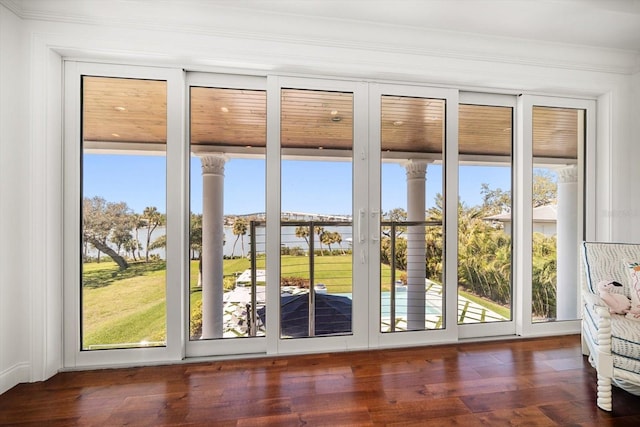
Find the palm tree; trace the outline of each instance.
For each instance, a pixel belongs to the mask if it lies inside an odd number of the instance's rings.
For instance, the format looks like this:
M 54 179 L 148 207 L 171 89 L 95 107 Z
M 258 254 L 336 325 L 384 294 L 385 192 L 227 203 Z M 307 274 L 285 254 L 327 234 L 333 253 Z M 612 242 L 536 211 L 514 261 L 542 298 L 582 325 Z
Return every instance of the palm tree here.
M 142 218 L 145 222 L 147 231 L 145 253 L 145 262 L 149 262 L 149 256 L 151 240 L 151 236 L 153 232 L 157 227 L 163 223 L 163 215 L 158 211 L 156 207 L 151 206 L 145 208 L 142 215 Z
M 314 233 L 317 234 L 319 238 L 320 254 L 321 255 L 323 254 L 322 245 L 322 241 L 321 236 L 324 232 L 324 227 L 319 226 L 315 226 L 317 227 L 314 227 Z
M 242 255 L 244 257 L 244 249 L 243 236 L 247 234 L 248 225 L 245 219 L 238 217 L 237 216 L 234 222 L 232 231 L 235 236 L 237 236 L 233 246 L 232 251 L 231 257 L 233 258 L 234 253 L 235 249 L 238 239 L 241 239 Z
M 332 243 L 336 243 L 339 245 L 342 255 L 346 254 L 345 253 L 344 250 L 341 245 L 342 239 L 342 235 L 338 232 L 336 231 L 332 233 L 332 237 L 333 241 Z
M 309 238 L 309 227 L 305 226 L 300 226 L 296 228 L 295 232 L 295 236 L 299 238 L 303 238 L 307 244 L 307 248 L 310 248 L 308 236 Z
M 331 244 L 333 243 L 333 239 L 332 232 L 324 230 L 319 236 L 320 240 L 320 242 L 326 244 L 328 247 L 330 255 L 331 253 Z

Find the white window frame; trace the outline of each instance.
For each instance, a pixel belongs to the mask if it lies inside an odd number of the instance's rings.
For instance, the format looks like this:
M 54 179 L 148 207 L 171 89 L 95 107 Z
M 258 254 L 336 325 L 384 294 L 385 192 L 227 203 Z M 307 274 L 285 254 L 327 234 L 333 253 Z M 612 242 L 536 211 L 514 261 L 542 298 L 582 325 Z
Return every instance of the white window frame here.
M 516 165 L 514 188 L 514 238 L 516 242 L 514 264 L 515 283 L 518 290 L 516 302 L 516 326 L 517 334 L 526 337 L 581 333 L 581 319 L 546 322 L 532 322 L 532 227 L 533 135 L 533 106 L 581 109 L 585 111 L 585 143 L 578 147 L 578 158 L 583 160 L 578 165 L 578 186 L 579 204 L 582 208 L 582 215 L 580 219 L 584 223 L 578 226 L 584 230 L 584 238 L 588 240 L 595 236 L 595 176 L 596 132 L 596 101 L 591 99 L 569 98 L 523 94 L 518 99 L 517 122 L 521 124 L 518 128 L 514 150 Z M 576 279 L 579 283 L 580 266 L 578 264 Z M 581 286 L 576 286 L 579 294 Z
M 384 333 L 380 331 L 381 316 L 380 311 L 380 247 L 378 241 L 371 242 L 369 253 L 369 292 L 370 296 L 369 311 L 369 332 L 371 347 L 379 348 L 418 345 L 427 345 L 456 342 L 458 338 L 457 309 L 457 254 L 458 158 L 458 104 L 459 91 L 454 89 L 396 84 L 371 83 L 369 93 L 369 116 L 370 120 L 369 141 L 369 181 L 374 184 L 369 187 L 369 207 L 379 211 L 381 204 L 380 188 L 381 184 L 381 156 L 380 152 L 381 136 L 380 118 L 381 114 L 381 96 L 386 95 L 440 99 L 445 100 L 445 144 L 443 148 L 443 190 L 445 194 L 444 219 L 445 240 L 444 245 L 444 290 L 445 300 L 443 306 L 445 315 L 443 329 Z M 370 222 L 369 234 L 380 234 L 380 214 L 378 211 L 377 220 Z
M 459 325 L 459 339 L 474 339 L 483 337 L 506 336 L 513 336 L 516 332 L 516 312 L 520 309 L 515 303 L 519 290 L 516 284 L 514 272 L 512 270 L 511 279 L 512 305 L 510 321 L 490 322 L 484 323 Z M 507 107 L 512 108 L 513 115 L 512 144 L 511 158 L 512 206 L 515 202 L 513 188 L 514 176 L 517 173 L 514 166 L 515 160 L 514 147 L 519 124 L 517 120 L 517 97 L 514 95 L 483 93 L 484 92 L 460 92 L 459 104 Z M 516 264 L 512 261 L 516 258 L 516 248 L 515 239 L 512 232 L 511 254 L 512 262 L 512 267 Z M 515 217 L 516 213 L 512 207 L 513 216 Z
M 185 330 L 186 357 L 202 357 L 244 354 L 257 354 L 266 353 L 266 337 L 252 337 L 197 340 L 190 340 L 188 332 Z M 190 89 L 195 86 L 228 89 L 267 90 L 267 81 L 265 77 L 240 75 L 193 72 L 187 72 L 186 77 L 186 101 L 185 110 L 187 115 L 186 126 L 187 135 L 185 144 L 188 152 L 190 145 Z M 184 287 L 185 315 L 185 324 L 189 325 L 190 319 L 189 296 L 189 282 L 187 281 Z M 275 196 L 270 189 L 274 188 L 267 185 L 265 189 L 266 193 L 266 200 Z M 188 216 L 190 192 L 187 191 L 186 211 Z M 189 180 L 190 170 L 188 165 L 185 179 Z M 187 272 L 190 264 L 185 260 Z M 267 256 L 267 264 L 270 258 L 276 258 L 272 256 Z M 271 216 L 267 213 L 267 220 Z M 191 158 L 191 153 L 186 154 Z
M 280 120 L 281 108 L 280 101 L 282 88 L 336 91 L 353 93 L 353 183 L 352 196 L 353 218 L 353 229 L 356 234 L 359 227 L 367 228 L 369 222 L 366 214 L 364 219 L 357 215 L 359 209 L 367 206 L 366 174 L 368 149 L 367 83 L 343 80 L 318 79 L 295 77 L 269 76 L 267 98 L 267 189 L 277 189 L 277 194 L 271 194 L 267 201 L 267 253 L 280 254 L 281 167 Z M 340 351 L 369 348 L 367 330 L 370 320 L 364 314 L 370 301 L 366 286 L 367 280 L 366 262 L 370 259 L 366 245 L 369 238 L 362 242 L 358 239 L 353 239 L 353 296 L 352 335 L 290 339 L 280 339 L 279 322 L 267 322 L 267 354 L 290 354 L 326 351 Z M 272 286 L 267 288 L 267 315 L 280 319 L 280 288 Z M 267 283 L 280 283 L 280 256 L 267 256 Z
M 185 206 L 187 175 L 187 155 L 184 142 L 184 72 L 180 69 L 130 66 L 66 61 L 64 72 L 65 95 L 64 100 L 64 189 L 64 279 L 63 300 L 64 304 L 63 327 L 64 338 L 63 357 L 64 366 L 68 368 L 95 366 L 131 365 L 181 360 L 184 356 L 183 284 L 186 280 L 185 257 L 188 249 L 186 232 L 188 223 Z M 166 315 L 166 346 L 85 351 L 81 350 L 81 262 L 80 258 L 81 248 L 81 161 L 82 157 L 81 128 L 82 105 L 81 80 L 83 75 L 124 78 L 164 80 L 167 84 L 166 199 L 167 230 Z

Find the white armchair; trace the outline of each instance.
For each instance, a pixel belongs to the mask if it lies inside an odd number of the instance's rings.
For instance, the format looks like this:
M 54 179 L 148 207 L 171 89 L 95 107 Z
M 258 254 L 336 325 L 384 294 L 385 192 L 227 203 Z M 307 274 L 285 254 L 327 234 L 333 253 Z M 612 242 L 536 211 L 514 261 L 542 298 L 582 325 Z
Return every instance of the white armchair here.
M 583 242 L 582 247 L 582 285 L 583 305 L 582 338 L 583 354 L 588 355 L 590 362 L 597 372 L 597 404 L 600 409 L 612 411 L 612 384 L 636 395 L 640 395 L 640 321 L 629 318 L 623 314 L 611 314 L 608 307 L 599 296 L 597 286 L 600 281 L 616 281 L 623 285 L 614 290 L 632 299 L 632 272 L 629 265 L 634 262 L 640 262 L 640 244 Z

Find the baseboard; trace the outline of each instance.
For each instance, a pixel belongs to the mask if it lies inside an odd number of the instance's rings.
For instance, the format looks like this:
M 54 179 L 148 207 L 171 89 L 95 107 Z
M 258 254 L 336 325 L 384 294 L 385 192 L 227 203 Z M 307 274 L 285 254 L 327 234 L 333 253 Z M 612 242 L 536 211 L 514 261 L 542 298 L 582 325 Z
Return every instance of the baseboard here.
M 30 376 L 30 367 L 29 363 L 25 362 L 24 363 L 20 363 L 6 369 L 0 373 L 0 394 L 4 393 L 16 385 L 20 383 L 29 382 Z

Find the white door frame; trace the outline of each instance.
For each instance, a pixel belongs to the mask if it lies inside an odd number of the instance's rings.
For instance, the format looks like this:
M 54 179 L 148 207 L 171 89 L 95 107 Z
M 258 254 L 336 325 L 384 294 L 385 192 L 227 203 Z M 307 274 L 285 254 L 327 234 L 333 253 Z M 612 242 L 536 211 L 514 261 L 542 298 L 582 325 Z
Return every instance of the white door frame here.
M 66 61 L 64 72 L 65 95 L 64 154 L 64 227 L 66 231 L 64 243 L 64 357 L 64 367 L 107 366 L 181 360 L 184 356 L 183 333 L 183 294 L 181 286 L 185 277 L 184 262 L 186 248 L 184 230 L 186 209 L 178 203 L 169 203 L 174 200 L 183 200 L 186 185 L 185 164 L 187 157 L 183 144 L 184 130 L 184 71 L 177 69 L 150 67 L 126 66 Z M 109 77 L 162 80 L 167 82 L 167 116 L 166 173 L 167 221 L 166 320 L 166 347 L 156 347 L 81 351 L 81 238 L 80 234 L 82 196 L 81 189 L 81 161 L 82 157 L 81 130 L 82 123 L 81 80 L 83 75 Z
M 514 274 L 512 270 L 511 279 L 511 320 L 506 321 L 459 325 L 459 339 L 466 339 L 495 336 L 513 336 L 516 332 L 516 313 L 520 308 L 514 303 L 516 300 L 516 296 L 519 291 L 515 285 Z M 492 94 L 477 92 L 460 92 L 459 104 L 466 104 L 490 106 L 507 107 L 512 108 L 512 125 L 513 123 L 512 136 L 511 171 L 512 183 L 515 172 L 514 167 L 514 145 L 518 124 L 516 119 L 517 115 L 517 97 L 513 95 Z M 512 261 L 515 257 L 515 242 L 512 238 Z M 511 191 L 513 205 L 513 191 Z
M 443 328 L 437 330 L 409 331 L 386 333 L 380 331 L 381 318 L 380 275 L 380 244 L 379 240 L 369 242 L 369 339 L 371 347 L 391 347 L 456 342 L 458 338 L 457 310 L 457 222 L 458 176 L 457 172 L 458 154 L 458 90 L 418 86 L 372 83 L 369 88 L 369 120 L 370 125 L 369 140 L 370 153 L 369 158 L 369 212 L 378 212 L 370 222 L 369 235 L 380 235 L 380 215 L 381 155 L 380 151 L 381 137 L 381 96 L 386 95 L 441 99 L 446 101 L 445 114 L 445 143 L 443 157 L 443 182 L 446 186 L 444 216 L 445 237 L 444 248 L 444 317 Z

